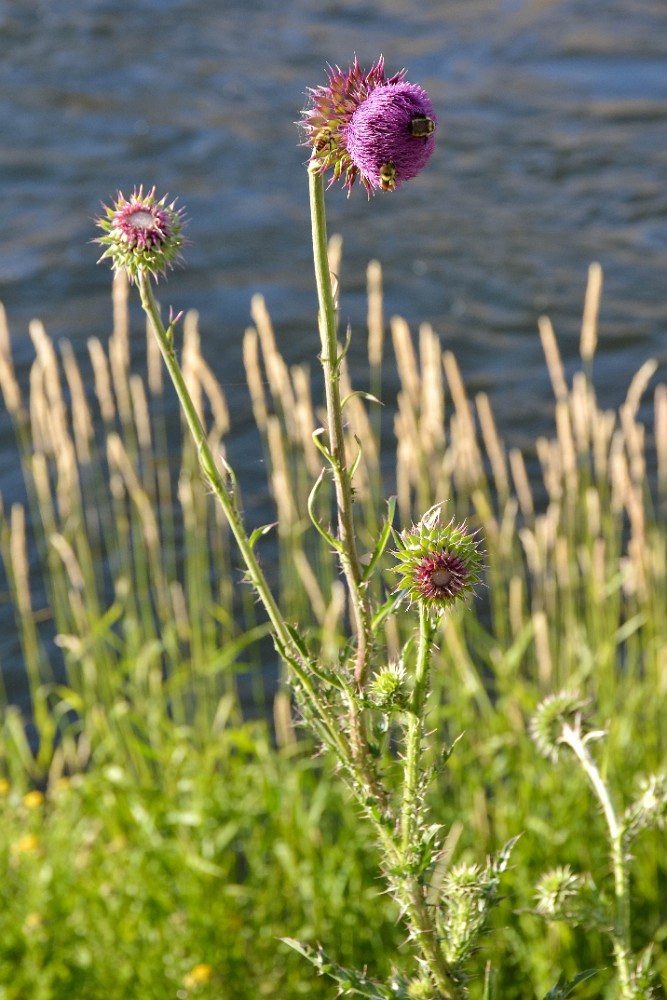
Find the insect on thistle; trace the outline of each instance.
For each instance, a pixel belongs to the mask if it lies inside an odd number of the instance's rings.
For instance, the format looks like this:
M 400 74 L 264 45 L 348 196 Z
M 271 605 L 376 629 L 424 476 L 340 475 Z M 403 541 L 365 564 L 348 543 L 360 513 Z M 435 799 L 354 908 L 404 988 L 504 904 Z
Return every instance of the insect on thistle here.
M 318 154 L 331 152 L 332 147 L 333 133 L 329 127 L 323 126 L 316 134 L 312 144 L 314 152 Z
M 435 132 L 435 121 L 431 118 L 424 114 L 415 114 L 412 118 L 409 125 L 411 135 L 416 137 L 427 138 Z
M 396 168 L 393 161 L 389 161 L 381 165 L 379 173 L 380 188 L 384 191 L 393 191 L 396 185 Z

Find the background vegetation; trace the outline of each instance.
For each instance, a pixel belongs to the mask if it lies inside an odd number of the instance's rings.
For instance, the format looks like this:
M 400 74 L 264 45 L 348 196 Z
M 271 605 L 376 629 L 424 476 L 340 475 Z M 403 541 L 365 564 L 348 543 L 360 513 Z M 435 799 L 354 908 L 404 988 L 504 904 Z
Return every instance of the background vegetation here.
M 124 284 L 114 283 L 114 329 L 108 343 L 89 342 L 90 367 L 82 371 L 66 341 L 55 346 L 37 322 L 30 327 L 36 353 L 28 387 L 15 380 L 7 326 L 1 326 L 0 384 L 17 432 L 27 500 L 1 512 L 0 547 L 30 685 L 30 712 L 6 705 L 0 734 L 1 800 L 0 998 L 257 997 L 334 996 L 334 988 L 277 938 L 289 936 L 321 943 L 336 960 L 384 976 L 403 942 L 394 906 L 379 890 L 374 843 L 328 766 L 295 723 L 288 696 L 266 684 L 276 663 L 266 629 L 241 579 L 223 521 L 200 481 L 192 448 L 175 422 L 151 339 L 145 366 L 136 365 Z M 393 358 L 387 359 L 379 267 L 369 267 L 368 370 L 360 387 L 382 396 L 382 365 L 396 364 L 402 391 L 381 410 L 354 396 L 345 411 L 363 446 L 356 501 L 370 540 L 388 495 L 396 494 L 400 526 L 407 526 L 435 502 L 450 498 L 452 513 L 481 529 L 487 551 L 486 588 L 470 610 L 448 619 L 440 637 L 431 721 L 445 745 L 458 742 L 434 796 L 433 813 L 449 830 L 449 861 L 478 863 L 521 833 L 503 882 L 504 900 L 477 959 L 479 996 L 486 962 L 494 966 L 498 997 L 542 997 L 558 978 L 595 966 L 601 973 L 578 988 L 577 997 L 612 996 L 609 943 L 587 929 L 545 923 L 534 911 L 534 884 L 549 867 L 568 864 L 604 885 L 611 877 L 603 820 L 583 776 L 567 759 L 554 766 L 539 756 L 527 727 L 538 701 L 565 686 L 586 694 L 609 738 L 596 750 L 620 808 L 636 797 L 639 777 L 665 768 L 665 703 L 667 695 L 667 390 L 660 384 L 646 400 L 656 363 L 650 361 L 628 379 L 627 397 L 613 413 L 598 409 L 592 376 L 601 275 L 593 266 L 583 316 L 579 370 L 567 381 L 549 321 L 539 323 L 554 394 L 554 429 L 525 453 L 504 448 L 484 394 L 469 400 L 454 358 L 426 325 L 414 337 L 401 319 L 390 321 Z M 264 451 L 277 526 L 260 544 L 263 563 L 275 577 L 288 618 L 339 643 L 346 604 L 325 545 L 310 525 L 306 500 L 322 463 L 312 439 L 320 403 L 307 366 L 287 369 L 263 302 L 256 298 L 244 345 L 247 379 Z M 648 831 L 633 845 L 633 944 L 638 952 L 653 940 L 664 991 L 667 869 L 664 832 Z M 224 396 L 201 352 L 195 316 L 185 326 L 181 364 L 219 451 L 231 430 Z M 387 619 L 387 638 L 397 653 L 408 628 L 398 615 Z

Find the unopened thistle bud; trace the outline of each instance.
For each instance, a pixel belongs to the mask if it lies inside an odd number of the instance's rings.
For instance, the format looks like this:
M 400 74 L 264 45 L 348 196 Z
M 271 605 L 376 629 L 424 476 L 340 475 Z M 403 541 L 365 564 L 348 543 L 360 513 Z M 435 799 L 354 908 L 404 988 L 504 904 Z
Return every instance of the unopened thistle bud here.
M 463 863 L 455 866 L 446 873 L 442 885 L 444 908 L 441 918 L 442 947 L 447 961 L 454 966 L 461 964 L 467 958 L 475 943 L 477 936 L 482 929 L 486 920 L 490 897 L 486 874 L 478 865 L 469 865 Z
M 427 976 L 423 975 L 413 979 L 408 983 L 406 993 L 408 1000 L 432 1000 L 433 996 L 433 984 Z
M 411 603 L 423 603 L 434 615 L 443 612 L 459 601 L 464 601 L 472 595 L 481 578 L 484 560 L 475 532 L 470 532 L 465 524 L 457 524 L 453 520 L 444 526 L 440 522 L 440 503 L 426 513 L 418 524 L 396 536 L 398 548 L 393 552 L 400 564 L 393 570 L 401 576 L 395 591 L 403 594 Z
M 176 210 L 175 201 L 167 205 L 165 196 L 158 202 L 155 197 L 155 187 L 145 194 L 141 185 L 128 200 L 120 191 L 112 206 L 103 206 L 107 215 L 97 220 L 98 225 L 106 234 L 95 241 L 105 248 L 98 262 L 109 258 L 115 271 L 125 270 L 132 283 L 140 274 L 148 271 L 157 280 L 180 259 L 184 241 L 182 234 L 184 208 Z
M 555 868 L 542 875 L 535 888 L 536 910 L 541 916 L 553 920 L 567 920 L 577 924 L 581 916 L 581 904 L 580 897 L 585 887 L 586 883 L 584 876 L 576 874 L 567 865 Z
M 667 774 L 656 774 L 642 780 L 640 784 L 640 794 L 635 802 L 626 809 L 624 817 L 625 837 L 626 844 L 643 829 L 649 829 L 655 827 L 659 829 L 667 829 Z
M 408 700 L 408 695 L 406 689 L 406 671 L 402 664 L 391 664 L 379 670 L 373 679 L 369 688 L 369 693 L 372 700 L 377 707 L 385 711 L 405 708 Z
M 349 193 L 357 177 L 369 194 L 375 190 L 392 191 L 421 171 L 434 151 L 437 117 L 429 96 L 421 87 L 405 82 L 406 69 L 386 79 L 383 57 L 366 73 L 361 69 L 356 59 L 347 71 L 329 67 L 329 84 L 310 89 L 310 105 L 303 111 L 301 121 L 306 133 L 305 145 L 311 146 L 310 170 L 323 173 L 332 170 L 331 184 L 340 178 Z

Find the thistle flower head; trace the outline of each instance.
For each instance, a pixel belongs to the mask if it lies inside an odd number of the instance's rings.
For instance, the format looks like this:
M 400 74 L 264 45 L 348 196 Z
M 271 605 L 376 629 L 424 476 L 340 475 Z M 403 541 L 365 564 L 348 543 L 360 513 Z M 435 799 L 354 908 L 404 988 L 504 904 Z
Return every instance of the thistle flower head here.
M 400 564 L 393 570 L 401 576 L 395 591 L 403 593 L 411 603 L 421 602 L 434 614 L 440 614 L 458 601 L 467 599 L 480 581 L 483 567 L 483 555 L 475 532 L 470 532 L 465 524 L 456 524 L 453 519 L 446 525 L 440 524 L 440 509 L 442 505 L 438 504 L 427 512 L 418 524 L 397 536 L 398 548 L 393 552 Z
M 131 282 L 144 272 L 150 272 L 156 280 L 179 260 L 184 242 L 182 235 L 184 208 L 176 209 L 175 201 L 168 205 L 165 196 L 160 200 L 156 200 L 154 187 L 145 195 L 141 185 L 127 200 L 120 190 L 112 206 L 103 205 L 106 216 L 97 220 L 97 225 L 105 233 L 95 241 L 104 247 L 104 251 L 98 262 L 110 258 L 114 271 L 125 270 Z
M 306 134 L 305 144 L 311 147 L 310 169 L 322 173 L 332 170 L 331 184 L 341 177 L 349 193 L 357 177 L 369 193 L 377 189 L 391 191 L 421 171 L 434 151 L 437 117 L 428 94 L 421 87 L 405 82 L 405 69 L 386 79 L 383 57 L 367 72 L 361 69 L 355 56 L 353 65 L 346 71 L 329 67 L 329 84 L 310 89 L 310 105 L 303 111 L 301 122 Z

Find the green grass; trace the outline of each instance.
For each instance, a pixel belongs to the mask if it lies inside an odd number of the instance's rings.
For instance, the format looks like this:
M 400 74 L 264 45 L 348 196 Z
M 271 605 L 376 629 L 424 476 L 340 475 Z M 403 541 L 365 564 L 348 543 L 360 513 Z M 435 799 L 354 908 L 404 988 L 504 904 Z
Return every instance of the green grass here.
M 229 997 L 333 997 L 336 990 L 277 938 L 289 936 L 320 943 L 334 959 L 381 977 L 402 960 L 401 926 L 379 879 L 373 841 L 335 777 L 292 719 L 284 694 L 276 702 L 275 740 L 269 721 L 243 722 L 236 693 L 239 671 L 252 677 L 259 706 L 263 697 L 262 662 L 273 655 L 263 622 L 239 576 L 227 530 L 200 480 L 191 446 L 173 447 L 180 430 L 166 414 L 161 372 L 150 342 L 147 365 L 132 362 L 123 285 L 115 282 L 115 329 L 108 345 L 90 344 L 91 376 L 82 373 L 66 343 L 56 349 L 37 324 L 29 396 L 14 376 L 7 330 L 0 338 L 0 385 L 17 431 L 27 502 L 1 513 L 0 548 L 30 684 L 39 746 L 28 743 L 18 710 L 6 707 L 0 732 L 2 906 L 0 910 L 0 998 Z M 532 912 L 534 884 L 546 868 L 567 863 L 605 885 L 611 881 L 603 821 L 582 774 L 568 761 L 555 767 L 541 758 L 528 734 L 529 717 L 542 697 L 565 686 L 589 695 L 608 738 L 596 751 L 621 808 L 635 797 L 639 776 L 667 767 L 667 391 L 655 388 L 652 425 L 643 427 L 637 413 L 655 366 L 642 367 L 617 412 L 600 411 L 591 378 L 600 274 L 593 268 L 583 323 L 580 370 L 566 386 L 551 325 L 539 322 L 554 393 L 554 429 L 525 456 L 502 445 L 486 396 L 469 400 L 454 361 L 427 326 L 414 338 L 399 318 L 390 326 L 401 390 L 394 407 L 394 439 L 368 403 L 352 396 L 345 412 L 364 449 L 355 482 L 360 548 L 370 545 L 388 494 L 397 494 L 401 527 L 444 498 L 484 534 L 488 585 L 471 610 L 449 619 L 439 640 L 431 723 L 446 745 L 461 737 L 433 795 L 433 819 L 446 824 L 453 860 L 478 863 L 520 833 L 492 929 L 476 959 L 472 996 L 480 996 L 485 963 L 494 963 L 497 997 L 542 997 L 558 978 L 592 966 L 604 971 L 576 991 L 579 997 L 613 997 L 609 944 L 586 929 L 547 924 Z M 278 520 L 275 538 L 260 542 L 264 565 L 272 559 L 286 617 L 328 637 L 324 655 L 334 664 L 344 641 L 342 591 L 324 542 L 309 526 L 306 498 L 321 466 L 311 438 L 318 421 L 306 367 L 289 370 L 280 356 L 266 310 L 257 298 L 243 354 Z M 632 867 L 633 943 L 636 953 L 653 940 L 664 996 L 667 868 L 664 832 L 650 831 L 636 840 Z M 229 431 L 225 399 L 200 353 L 193 317 L 187 323 L 182 363 L 218 450 Z M 369 389 L 379 392 L 383 346 L 378 268 L 370 267 Z M 385 640 L 396 656 L 413 622 L 389 617 Z M 37 547 L 40 568 L 28 568 L 27 552 Z M 391 473 L 378 457 L 397 449 Z M 323 490 L 317 504 L 322 514 L 332 499 Z M 45 791 L 44 801 L 25 797 L 34 787 Z M 526 459 L 540 468 L 529 484 Z
M 372 846 L 346 810 L 335 780 L 294 746 L 278 750 L 269 745 L 265 726 L 223 726 L 198 748 L 190 730 L 175 728 L 154 763 L 151 780 L 122 763 L 94 761 L 85 772 L 51 782 L 42 803 L 13 784 L 2 797 L 0 952 L 0 996 L 9 998 L 126 997 L 159 998 L 192 995 L 199 997 L 328 996 L 325 982 L 309 983 L 301 959 L 276 938 L 288 934 L 327 939 L 342 956 L 381 955 L 397 946 L 397 934 L 389 904 L 379 897 L 372 871 Z M 193 968 L 210 966 L 210 981 L 184 991 Z

